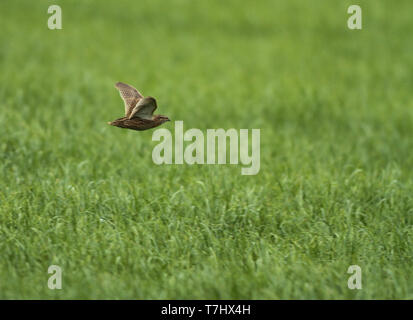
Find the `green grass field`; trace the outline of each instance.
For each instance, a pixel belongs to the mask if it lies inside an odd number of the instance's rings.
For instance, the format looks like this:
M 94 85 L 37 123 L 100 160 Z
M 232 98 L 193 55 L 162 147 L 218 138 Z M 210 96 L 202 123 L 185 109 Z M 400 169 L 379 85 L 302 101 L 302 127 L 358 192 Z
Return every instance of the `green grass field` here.
M 347 9 L 354 1 L 149 1 L 4 1 L 0 5 L 0 299 L 399 299 L 413 299 L 413 141 L 411 134 L 413 123 L 412 1 L 356 1 L 363 8 L 363 30 L 347 29 Z M 210 128 L 261 129 L 261 171 L 255 176 L 241 176 L 241 165 L 156 165 L 152 162 L 153 130 L 140 132 L 112 127 L 105 123 L 123 115 L 123 104 L 113 84 L 119 80 L 136 86 L 143 94 L 157 97 L 159 112 L 173 119 L 161 127 L 174 131 L 174 119 L 184 121 L 184 129 L 198 128 L 205 132 Z M 63 14 L 63 30 L 48 30 L 48 5 L 60 4 Z M 63 269 L 61 291 L 48 289 L 48 266 L 57 264 Z M 362 290 L 350 290 L 347 286 L 349 265 L 362 267 Z

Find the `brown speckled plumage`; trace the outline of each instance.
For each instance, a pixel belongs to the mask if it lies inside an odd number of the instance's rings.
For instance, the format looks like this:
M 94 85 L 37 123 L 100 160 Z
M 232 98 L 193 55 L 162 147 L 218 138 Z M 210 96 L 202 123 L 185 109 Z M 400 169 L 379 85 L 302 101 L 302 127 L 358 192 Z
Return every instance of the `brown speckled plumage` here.
M 153 113 L 157 107 L 155 98 L 151 97 L 144 97 L 134 88 L 124 83 L 118 82 L 115 86 L 119 91 L 125 105 L 125 116 L 108 123 L 108 124 L 122 128 L 124 128 L 141 131 L 156 127 L 170 120 L 168 117 L 161 115 L 153 115 Z

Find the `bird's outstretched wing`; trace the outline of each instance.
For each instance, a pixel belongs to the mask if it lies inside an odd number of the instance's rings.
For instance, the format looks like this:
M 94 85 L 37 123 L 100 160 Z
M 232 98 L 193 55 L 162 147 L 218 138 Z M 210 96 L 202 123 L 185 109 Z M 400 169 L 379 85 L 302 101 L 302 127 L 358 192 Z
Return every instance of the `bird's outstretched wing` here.
M 119 82 L 115 84 L 115 86 L 119 91 L 121 97 L 124 101 L 125 109 L 125 117 L 129 117 L 132 111 L 137 104 L 143 97 L 139 92 L 138 90 L 131 86 L 121 82 Z
M 152 119 L 152 115 L 156 108 L 157 108 L 157 104 L 155 98 L 151 97 L 148 96 L 139 100 L 135 107 L 133 109 L 129 116 L 129 119 L 136 117 L 144 119 Z

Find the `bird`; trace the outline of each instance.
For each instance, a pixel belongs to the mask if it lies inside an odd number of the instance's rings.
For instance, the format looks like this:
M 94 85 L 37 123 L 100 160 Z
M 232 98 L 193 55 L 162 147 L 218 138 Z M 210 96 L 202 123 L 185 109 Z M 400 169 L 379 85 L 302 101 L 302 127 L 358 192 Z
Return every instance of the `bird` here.
M 124 102 L 125 110 L 125 116 L 107 123 L 110 125 L 122 128 L 141 131 L 156 127 L 170 120 L 167 116 L 161 115 L 153 115 L 153 113 L 157 107 L 156 99 L 150 96 L 145 97 L 135 88 L 127 84 L 118 81 L 115 86 L 119 91 L 120 95 Z

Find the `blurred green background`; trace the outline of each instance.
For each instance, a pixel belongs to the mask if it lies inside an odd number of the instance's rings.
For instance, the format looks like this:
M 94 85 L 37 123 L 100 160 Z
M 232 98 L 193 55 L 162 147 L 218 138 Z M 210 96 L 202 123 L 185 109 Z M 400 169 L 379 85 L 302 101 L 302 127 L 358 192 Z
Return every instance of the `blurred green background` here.
M 356 1 L 363 9 L 363 30 L 347 29 L 347 9 L 354 1 L 191 1 L 187 0 L 165 1 L 23 1 L 2 0 L 0 8 L 0 299 L 231 299 L 412 299 L 413 207 L 413 141 L 410 137 L 413 123 L 412 92 L 413 86 L 412 1 Z M 123 104 L 113 84 L 118 81 L 130 83 L 146 95 L 156 96 L 160 113 L 184 122 L 184 128 L 261 129 L 261 170 L 257 176 L 241 176 L 241 165 L 155 165 L 152 161 L 152 131 L 139 132 L 111 127 L 105 123 L 123 115 Z M 63 30 L 48 30 L 48 5 L 59 4 L 62 9 Z M 53 264 L 63 267 L 62 290 L 48 290 L 48 267 Z M 362 268 L 362 290 L 347 289 L 348 267 L 355 264 Z M 173 122 L 162 125 L 173 131 Z

